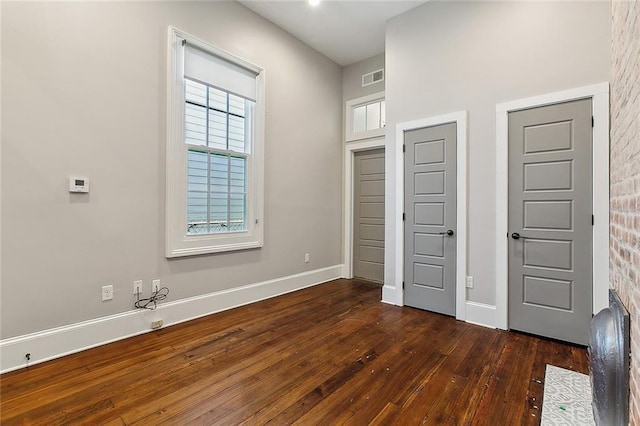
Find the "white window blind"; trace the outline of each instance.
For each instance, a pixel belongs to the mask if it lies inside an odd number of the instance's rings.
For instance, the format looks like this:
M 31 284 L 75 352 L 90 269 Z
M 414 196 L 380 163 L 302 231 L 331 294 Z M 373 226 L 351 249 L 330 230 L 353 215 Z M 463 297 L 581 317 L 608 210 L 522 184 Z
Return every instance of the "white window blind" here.
M 256 80 L 257 74 L 253 71 L 232 63 L 200 49 L 187 43 L 185 46 L 185 60 L 184 77 L 198 81 L 211 86 L 216 87 L 250 100 L 255 101 L 257 97 Z

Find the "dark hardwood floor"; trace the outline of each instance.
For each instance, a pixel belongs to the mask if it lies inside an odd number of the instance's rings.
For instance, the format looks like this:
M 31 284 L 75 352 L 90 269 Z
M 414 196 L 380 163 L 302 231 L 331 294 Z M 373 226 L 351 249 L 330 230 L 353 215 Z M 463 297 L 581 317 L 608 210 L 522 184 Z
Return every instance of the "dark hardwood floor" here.
M 545 363 L 587 373 L 587 357 L 585 349 L 518 333 L 497 331 L 461 322 L 445 316 L 380 303 L 381 287 L 357 280 L 339 280 L 114 343 L 0 376 L 0 421 L 3 425 L 24 424 L 101 424 L 118 425 L 141 424 L 227 424 L 378 425 L 448 424 L 455 425 L 537 425 L 540 419 Z

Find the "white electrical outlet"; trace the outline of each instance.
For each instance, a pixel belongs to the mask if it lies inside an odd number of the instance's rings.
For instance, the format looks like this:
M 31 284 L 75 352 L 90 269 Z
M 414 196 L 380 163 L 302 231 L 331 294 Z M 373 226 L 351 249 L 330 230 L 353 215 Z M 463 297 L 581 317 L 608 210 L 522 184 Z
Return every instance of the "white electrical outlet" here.
M 160 284 L 161 283 L 160 279 L 154 279 L 152 282 L 152 287 L 151 292 L 152 294 L 160 290 Z
M 473 276 L 466 276 L 466 288 L 474 288 L 474 283 Z
M 113 285 L 102 286 L 102 301 L 112 300 L 114 295 Z
M 305 258 L 305 263 L 309 263 L 310 259 L 310 255 L 309 253 L 305 253 L 304 260 Z
M 137 295 L 141 295 L 142 293 L 142 289 L 143 281 L 141 280 L 137 280 L 133 282 L 133 294 Z

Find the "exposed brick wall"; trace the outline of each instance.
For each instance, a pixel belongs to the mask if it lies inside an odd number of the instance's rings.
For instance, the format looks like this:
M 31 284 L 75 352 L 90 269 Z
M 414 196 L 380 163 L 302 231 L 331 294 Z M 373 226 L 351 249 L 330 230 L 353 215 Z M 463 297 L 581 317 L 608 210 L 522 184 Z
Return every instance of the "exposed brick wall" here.
M 611 187 L 610 210 L 610 264 L 611 286 L 617 291 L 630 313 L 631 323 L 631 374 L 630 425 L 640 426 L 640 1 L 630 0 L 612 0 L 612 45 L 610 87 L 611 113 L 611 126 L 610 181 Z

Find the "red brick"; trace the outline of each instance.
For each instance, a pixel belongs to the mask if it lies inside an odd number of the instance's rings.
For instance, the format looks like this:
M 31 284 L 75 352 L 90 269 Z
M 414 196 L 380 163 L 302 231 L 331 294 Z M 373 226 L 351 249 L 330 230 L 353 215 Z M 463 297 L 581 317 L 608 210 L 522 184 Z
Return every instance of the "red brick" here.
M 610 158 L 610 256 L 610 267 L 611 287 L 615 288 L 630 313 L 631 329 L 630 425 L 640 426 L 640 318 L 640 235 L 640 71 L 640 5 L 640 1 L 613 0 L 611 10 L 611 32 L 610 119 L 610 139 L 611 143 Z

